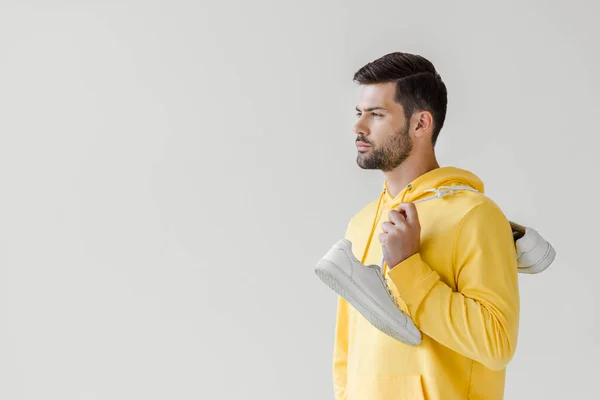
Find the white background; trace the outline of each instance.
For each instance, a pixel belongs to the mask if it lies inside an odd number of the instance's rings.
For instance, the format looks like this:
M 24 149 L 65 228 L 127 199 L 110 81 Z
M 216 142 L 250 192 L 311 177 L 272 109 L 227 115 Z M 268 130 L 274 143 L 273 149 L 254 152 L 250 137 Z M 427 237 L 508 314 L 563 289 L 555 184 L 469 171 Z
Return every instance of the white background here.
M 542 275 L 520 277 L 522 305 L 519 345 L 507 375 L 506 399 L 597 398 L 600 364 L 598 310 L 598 172 L 600 64 L 596 2 L 494 1 L 235 1 L 94 1 L 0 2 L 0 400 L 227 399 L 332 399 L 331 360 L 336 296 L 312 273 L 315 263 L 343 233 L 351 216 L 380 194 L 384 176 L 378 171 L 362 171 L 357 165 L 352 128 L 358 89 L 351 76 L 364 64 L 394 50 L 421 54 L 435 63 L 449 90 L 448 116 L 436 149 L 440 163 L 470 169 L 484 180 L 488 193 L 512 219 L 536 228 L 557 250 L 556 262 Z

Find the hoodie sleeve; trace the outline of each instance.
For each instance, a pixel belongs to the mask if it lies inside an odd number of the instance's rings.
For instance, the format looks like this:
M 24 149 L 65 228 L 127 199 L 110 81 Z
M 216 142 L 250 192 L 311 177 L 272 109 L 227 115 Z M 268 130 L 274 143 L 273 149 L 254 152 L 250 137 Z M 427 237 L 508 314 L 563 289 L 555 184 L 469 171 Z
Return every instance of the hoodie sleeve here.
M 395 292 L 405 303 L 417 327 L 427 336 L 462 355 L 474 360 L 493 370 L 503 370 L 514 355 L 517 342 L 519 311 L 518 275 L 515 246 L 510 224 L 498 206 L 492 202 L 486 202 L 477 206 L 466 215 L 457 230 L 453 248 L 453 262 L 457 291 L 455 291 L 440 279 L 439 274 L 423 261 L 419 252 L 388 271 L 388 282 L 395 288 Z

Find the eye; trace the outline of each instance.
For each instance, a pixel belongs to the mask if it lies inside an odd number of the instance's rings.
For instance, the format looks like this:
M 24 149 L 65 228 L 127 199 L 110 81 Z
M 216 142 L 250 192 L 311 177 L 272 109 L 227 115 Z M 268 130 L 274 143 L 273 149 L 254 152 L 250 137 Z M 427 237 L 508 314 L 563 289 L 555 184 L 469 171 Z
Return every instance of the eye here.
M 360 111 L 359 113 L 358 111 L 356 114 L 356 117 L 360 117 L 361 115 Z
M 375 117 L 379 117 L 384 116 L 382 114 L 374 113 L 371 114 Z

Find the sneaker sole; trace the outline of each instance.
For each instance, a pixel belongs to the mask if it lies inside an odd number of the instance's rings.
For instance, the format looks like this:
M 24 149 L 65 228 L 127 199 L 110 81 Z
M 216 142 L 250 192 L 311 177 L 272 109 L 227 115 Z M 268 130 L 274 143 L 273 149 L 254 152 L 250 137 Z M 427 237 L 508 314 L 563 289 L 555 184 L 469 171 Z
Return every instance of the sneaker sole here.
M 361 288 L 342 270 L 334 263 L 326 259 L 321 259 L 317 264 L 315 271 L 316 275 L 330 288 L 346 300 L 377 329 L 391 337 L 404 343 L 413 346 L 420 344 L 422 337 L 412 335 L 407 330 L 405 336 L 402 336 L 387 322 L 372 311 L 373 307 L 377 308 L 391 319 L 396 319 L 388 313 Z M 351 285 L 356 288 L 363 298 L 359 300 L 352 292 L 343 288 L 348 287 Z M 330 272 L 333 268 L 335 275 Z M 402 325 L 400 322 L 396 321 L 398 324 Z

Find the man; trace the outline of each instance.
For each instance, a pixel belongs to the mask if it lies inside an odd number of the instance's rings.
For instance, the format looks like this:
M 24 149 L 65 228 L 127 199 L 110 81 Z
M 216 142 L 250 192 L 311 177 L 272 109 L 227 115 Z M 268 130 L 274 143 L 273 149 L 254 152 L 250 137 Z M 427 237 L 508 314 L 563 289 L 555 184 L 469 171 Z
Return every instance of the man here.
M 382 170 L 386 178 L 381 196 L 366 206 L 350 220 L 345 238 L 353 244 L 354 256 L 364 264 L 378 264 L 381 258 L 385 260 L 383 274 L 397 306 L 412 320 L 423 336 L 418 345 L 412 346 L 394 339 L 378 330 L 340 296 L 338 302 L 333 364 L 334 385 L 336 400 L 451 399 L 503 399 L 506 366 L 513 356 L 517 345 L 519 313 L 519 299 L 516 250 L 511 225 L 497 205 L 483 194 L 484 186 L 480 179 L 470 172 L 454 167 L 440 167 L 433 150 L 445 120 L 447 100 L 446 87 L 431 62 L 420 56 L 403 53 L 391 53 L 366 65 L 355 74 L 354 80 L 361 85 L 355 130 L 358 151 L 357 162 L 361 168 Z M 462 190 L 439 200 L 419 202 L 441 187 L 466 187 L 473 190 Z

